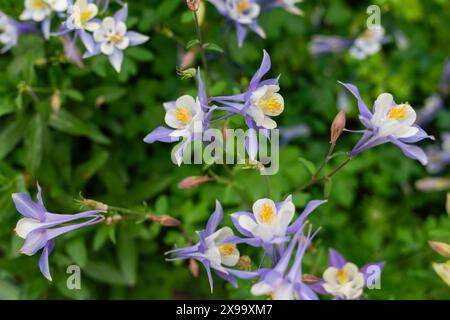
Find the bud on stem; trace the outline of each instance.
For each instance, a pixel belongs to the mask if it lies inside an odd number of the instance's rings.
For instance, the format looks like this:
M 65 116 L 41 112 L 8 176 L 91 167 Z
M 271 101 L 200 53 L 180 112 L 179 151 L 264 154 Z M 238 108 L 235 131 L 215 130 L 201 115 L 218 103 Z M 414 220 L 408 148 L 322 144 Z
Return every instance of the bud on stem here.
M 186 3 L 188 7 L 191 11 L 196 12 L 199 10 L 200 4 L 200 0 L 186 0 Z
M 332 123 L 331 128 L 331 132 L 330 143 L 332 144 L 336 144 L 336 142 L 341 135 L 344 129 L 345 129 L 346 121 L 346 116 L 344 111 L 339 111 L 337 115 L 335 117 Z
M 167 215 L 148 215 L 148 220 L 160 224 L 161 226 L 168 227 L 175 227 L 180 225 L 181 223 L 180 221 L 174 218 Z

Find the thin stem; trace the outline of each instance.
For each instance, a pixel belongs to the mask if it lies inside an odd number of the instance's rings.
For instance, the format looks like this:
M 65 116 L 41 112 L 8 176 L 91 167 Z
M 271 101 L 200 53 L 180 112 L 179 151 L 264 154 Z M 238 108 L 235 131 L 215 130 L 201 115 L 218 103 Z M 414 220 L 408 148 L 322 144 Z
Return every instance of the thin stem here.
M 313 178 L 317 178 L 319 176 L 321 172 L 332 158 L 332 157 L 336 144 L 330 144 L 330 146 L 326 157 L 317 171 L 314 175 Z
M 271 198 L 271 191 L 270 180 L 269 175 L 264 175 L 264 178 L 266 190 L 266 196 L 269 198 Z
M 204 46 L 203 39 L 199 22 L 197 12 L 193 11 L 194 18 L 197 35 L 197 39 L 199 43 L 199 46 L 201 58 L 204 70 L 205 78 L 206 79 L 208 79 L 208 67 L 207 63 L 206 54 Z
M 125 208 L 113 206 L 108 205 L 108 210 L 119 212 L 123 214 L 136 215 L 142 216 L 147 215 L 151 215 L 151 213 L 147 213 L 133 210 Z

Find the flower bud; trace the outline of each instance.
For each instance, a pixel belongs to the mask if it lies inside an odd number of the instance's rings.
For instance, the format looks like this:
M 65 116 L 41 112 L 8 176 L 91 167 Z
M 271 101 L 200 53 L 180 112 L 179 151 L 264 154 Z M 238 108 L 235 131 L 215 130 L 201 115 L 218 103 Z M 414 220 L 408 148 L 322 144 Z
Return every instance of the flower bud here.
M 447 213 L 449 216 L 450 218 L 450 191 L 447 195 L 446 205 L 446 209 Z
M 151 221 L 160 224 L 161 226 L 168 227 L 175 227 L 180 225 L 181 223 L 180 221 L 174 218 L 167 215 L 149 215 L 148 218 Z
M 200 0 L 186 0 L 186 3 L 188 7 L 191 11 L 196 12 L 199 10 L 200 4 Z
M 211 178 L 207 176 L 192 176 L 188 177 L 179 182 L 177 186 L 178 186 L 179 189 L 191 189 L 197 187 L 202 184 L 211 180 Z
M 118 223 L 122 220 L 122 216 L 118 214 L 115 214 L 115 215 L 107 217 L 105 221 L 106 224 L 109 225 L 114 225 Z
M 313 275 L 308 274 L 304 274 L 302 277 L 302 281 L 306 284 L 316 284 L 320 282 L 321 280 L 321 279 Z
M 441 191 L 446 190 L 450 188 L 450 179 L 442 178 L 424 178 L 415 182 L 415 186 L 418 190 L 426 192 L 437 191 Z
M 429 244 L 432 249 L 441 255 L 445 257 L 450 258 L 450 245 L 442 242 L 430 241 L 428 241 Z
M 330 143 L 332 144 L 336 144 L 336 142 L 341 135 L 344 129 L 345 129 L 346 121 L 346 116 L 344 111 L 339 111 L 337 115 L 335 117 L 332 123 L 331 128 L 331 134 Z
M 198 264 L 196 260 L 191 258 L 190 260 L 189 258 L 189 270 L 194 278 L 197 278 L 199 274 L 199 268 Z
M 108 211 L 108 205 L 105 204 L 101 202 L 90 199 L 85 199 L 84 197 L 81 202 L 82 205 L 85 206 L 89 207 L 95 210 Z
M 60 110 L 61 106 L 61 94 L 60 90 L 56 89 L 55 89 L 51 97 L 51 104 L 52 110 L 56 113 Z
M 242 256 L 239 258 L 238 265 L 239 269 L 243 271 L 251 271 L 251 260 L 249 256 Z

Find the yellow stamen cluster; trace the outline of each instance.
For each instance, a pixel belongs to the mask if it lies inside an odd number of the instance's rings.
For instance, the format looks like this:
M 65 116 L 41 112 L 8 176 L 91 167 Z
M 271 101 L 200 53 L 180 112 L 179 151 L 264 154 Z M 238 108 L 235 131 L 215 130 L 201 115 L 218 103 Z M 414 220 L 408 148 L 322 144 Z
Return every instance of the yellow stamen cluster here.
M 35 9 L 41 9 L 45 7 L 46 7 L 47 4 L 42 0 L 35 0 L 31 2 L 31 7 Z
M 80 21 L 81 23 L 85 23 L 89 21 L 92 18 L 93 12 L 89 10 L 87 11 L 81 12 L 80 17 Z
M 239 0 L 237 7 L 237 11 L 240 13 L 242 13 L 246 11 L 250 8 L 250 1 L 248 0 L 241 0 L 240 2 Z
M 265 113 L 276 114 L 280 112 L 282 107 L 282 105 L 280 101 L 275 97 L 271 95 L 267 97 L 263 97 L 258 104 L 258 105 Z
M 263 223 L 267 224 L 271 224 L 275 218 L 275 215 L 272 206 L 271 206 L 268 204 L 264 204 L 262 209 L 260 213 L 260 218 Z
M 122 36 L 115 34 L 111 36 L 110 35 L 110 40 L 113 44 L 117 44 L 121 42 L 122 42 L 123 38 Z
M 185 107 L 179 107 L 181 108 L 177 108 L 175 114 L 176 119 L 182 124 L 184 125 L 188 124 L 191 120 L 191 117 L 189 109 Z
M 407 114 L 408 108 L 407 110 L 407 105 L 404 104 L 400 105 L 391 107 L 391 109 L 388 115 L 389 120 L 390 119 L 401 120 L 405 118 Z
M 235 249 L 235 245 L 233 244 L 225 244 L 219 247 L 219 249 L 220 253 L 227 256 L 232 255 Z
M 336 277 L 339 283 L 339 284 L 343 285 L 347 283 L 348 281 L 348 276 L 345 270 L 343 269 L 339 269 L 337 272 Z

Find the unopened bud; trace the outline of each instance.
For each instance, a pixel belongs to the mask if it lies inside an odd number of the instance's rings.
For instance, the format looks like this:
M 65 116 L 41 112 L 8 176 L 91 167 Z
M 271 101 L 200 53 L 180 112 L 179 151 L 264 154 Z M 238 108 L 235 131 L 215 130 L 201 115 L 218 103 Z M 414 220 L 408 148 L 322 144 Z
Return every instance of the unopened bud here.
M 150 220 L 153 222 L 160 224 L 161 226 L 168 227 L 175 227 L 180 225 L 181 223 L 180 221 L 174 218 L 167 215 L 149 215 L 148 218 Z
M 239 258 L 238 265 L 240 270 L 245 271 L 251 271 L 251 260 L 249 256 L 242 256 Z
M 199 10 L 200 4 L 200 0 L 186 0 L 186 3 L 188 7 L 191 11 L 196 12 Z
M 450 258 L 450 244 L 448 244 L 441 242 L 432 241 L 428 241 L 429 244 L 432 249 L 441 255 L 445 257 Z
M 316 284 L 320 282 L 321 280 L 321 279 L 313 275 L 308 274 L 304 274 L 302 277 L 302 281 L 306 284 Z
M 191 176 L 189 177 L 188 177 L 179 182 L 177 186 L 178 186 L 179 189 L 191 189 L 197 187 L 202 184 L 211 180 L 212 180 L 210 177 L 206 176 Z
M 450 179 L 442 178 L 424 178 L 415 182 L 415 186 L 418 190 L 426 192 L 435 191 L 441 191 L 446 190 L 450 188 Z
M 335 117 L 332 123 L 331 128 L 331 132 L 330 143 L 332 144 L 336 144 L 336 142 L 341 135 L 344 129 L 345 129 L 346 121 L 346 116 L 344 111 L 339 111 L 337 115 Z
M 105 204 L 101 202 L 90 199 L 85 199 L 83 198 L 81 202 L 82 204 L 83 205 L 91 208 L 96 210 L 107 211 L 108 211 L 108 205 Z
M 189 270 L 193 277 L 196 278 L 198 277 L 199 273 L 199 266 L 196 260 L 191 258 L 190 260 L 189 258 Z
M 105 223 L 108 225 L 114 225 L 118 223 L 122 220 L 122 216 L 118 214 L 112 216 L 110 216 L 106 218 Z
M 60 110 L 61 106 L 61 95 L 60 90 L 56 89 L 55 89 L 51 97 L 51 104 L 52 110 L 56 113 Z

